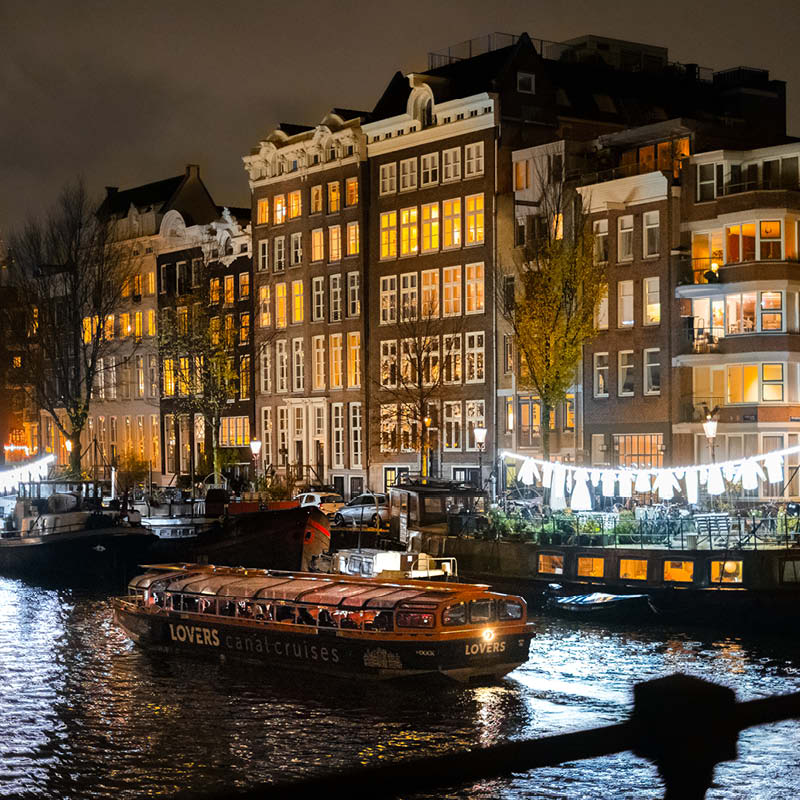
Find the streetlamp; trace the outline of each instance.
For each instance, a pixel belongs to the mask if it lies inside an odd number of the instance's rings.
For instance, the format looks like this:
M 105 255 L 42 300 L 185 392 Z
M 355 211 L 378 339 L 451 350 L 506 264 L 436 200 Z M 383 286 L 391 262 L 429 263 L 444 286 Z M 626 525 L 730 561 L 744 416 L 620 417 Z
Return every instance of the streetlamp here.
M 255 484 L 258 476 L 258 460 L 260 452 L 261 452 L 262 444 L 261 440 L 257 439 L 251 439 L 249 444 L 253 458 L 254 484 L 254 489 L 256 488 Z
M 482 469 L 482 455 L 484 451 L 487 432 L 487 428 L 483 427 L 475 427 L 473 430 L 474 438 L 478 449 L 479 465 L 479 483 L 478 488 L 482 489 L 483 484 Z

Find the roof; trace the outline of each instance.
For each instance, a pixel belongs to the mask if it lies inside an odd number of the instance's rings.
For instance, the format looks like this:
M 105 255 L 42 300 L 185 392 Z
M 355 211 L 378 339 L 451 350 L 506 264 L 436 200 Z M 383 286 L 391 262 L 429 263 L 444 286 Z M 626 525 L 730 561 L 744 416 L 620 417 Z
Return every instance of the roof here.
M 314 126 L 304 125 L 306 124 L 284 123 L 279 123 L 278 128 L 289 136 L 293 136 L 297 134 L 314 130 Z
M 129 584 L 130 589 L 150 589 L 154 591 L 179 591 L 198 595 L 257 600 L 277 600 L 315 604 L 336 605 L 345 608 L 391 609 L 408 602 L 440 603 L 462 594 L 486 591 L 486 586 L 469 584 L 433 584 L 419 580 L 396 582 L 385 582 L 352 576 L 315 573 L 288 573 L 274 571 L 192 565 L 153 567 L 153 571 L 133 579 Z
M 100 208 L 101 212 L 107 212 L 111 214 L 127 214 L 131 205 L 139 209 L 151 206 L 155 206 L 158 211 L 171 199 L 186 177 L 185 173 L 180 175 L 120 191 L 114 187 L 107 187 L 107 195 Z

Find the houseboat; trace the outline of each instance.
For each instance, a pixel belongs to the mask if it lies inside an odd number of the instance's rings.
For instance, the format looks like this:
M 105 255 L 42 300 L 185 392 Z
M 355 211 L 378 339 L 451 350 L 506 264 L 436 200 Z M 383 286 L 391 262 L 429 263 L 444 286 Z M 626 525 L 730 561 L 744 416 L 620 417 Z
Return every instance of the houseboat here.
M 34 578 L 55 579 L 68 583 L 80 577 L 91 576 L 95 578 L 116 575 L 120 570 L 125 571 L 141 562 L 155 537 L 146 529 L 118 510 L 103 506 L 100 488 L 91 482 L 37 481 L 20 483 L 16 494 L 3 498 L 3 514 L 0 518 L 0 573 Z
M 407 677 L 442 676 L 463 682 L 499 678 L 527 661 L 532 632 L 523 598 L 490 592 L 485 585 L 445 584 L 413 580 L 390 582 L 351 576 L 283 572 L 187 564 L 155 566 L 129 583 L 129 596 L 113 599 L 114 620 L 133 641 L 151 650 L 256 663 L 261 666 L 314 671 L 343 677 L 362 676 L 380 679 Z

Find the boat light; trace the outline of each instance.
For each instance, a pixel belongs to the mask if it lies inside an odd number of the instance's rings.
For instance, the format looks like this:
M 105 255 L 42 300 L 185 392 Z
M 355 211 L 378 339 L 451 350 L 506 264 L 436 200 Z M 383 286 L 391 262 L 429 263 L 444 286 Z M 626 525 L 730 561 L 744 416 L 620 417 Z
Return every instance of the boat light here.
M 493 630 L 487 628 L 482 631 L 482 637 L 486 642 L 490 642 L 494 639 L 495 635 Z

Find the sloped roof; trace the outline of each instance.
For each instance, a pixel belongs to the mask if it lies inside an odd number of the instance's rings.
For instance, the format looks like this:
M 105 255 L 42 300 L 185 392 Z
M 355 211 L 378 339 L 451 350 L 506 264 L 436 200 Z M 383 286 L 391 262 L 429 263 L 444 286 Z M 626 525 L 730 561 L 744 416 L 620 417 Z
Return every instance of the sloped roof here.
M 112 214 L 126 214 L 132 204 L 138 209 L 154 206 L 157 210 L 161 210 L 166 203 L 172 198 L 184 180 L 186 175 L 182 174 L 177 176 L 150 183 L 124 190 L 109 190 L 107 196 L 101 205 L 100 211 Z

